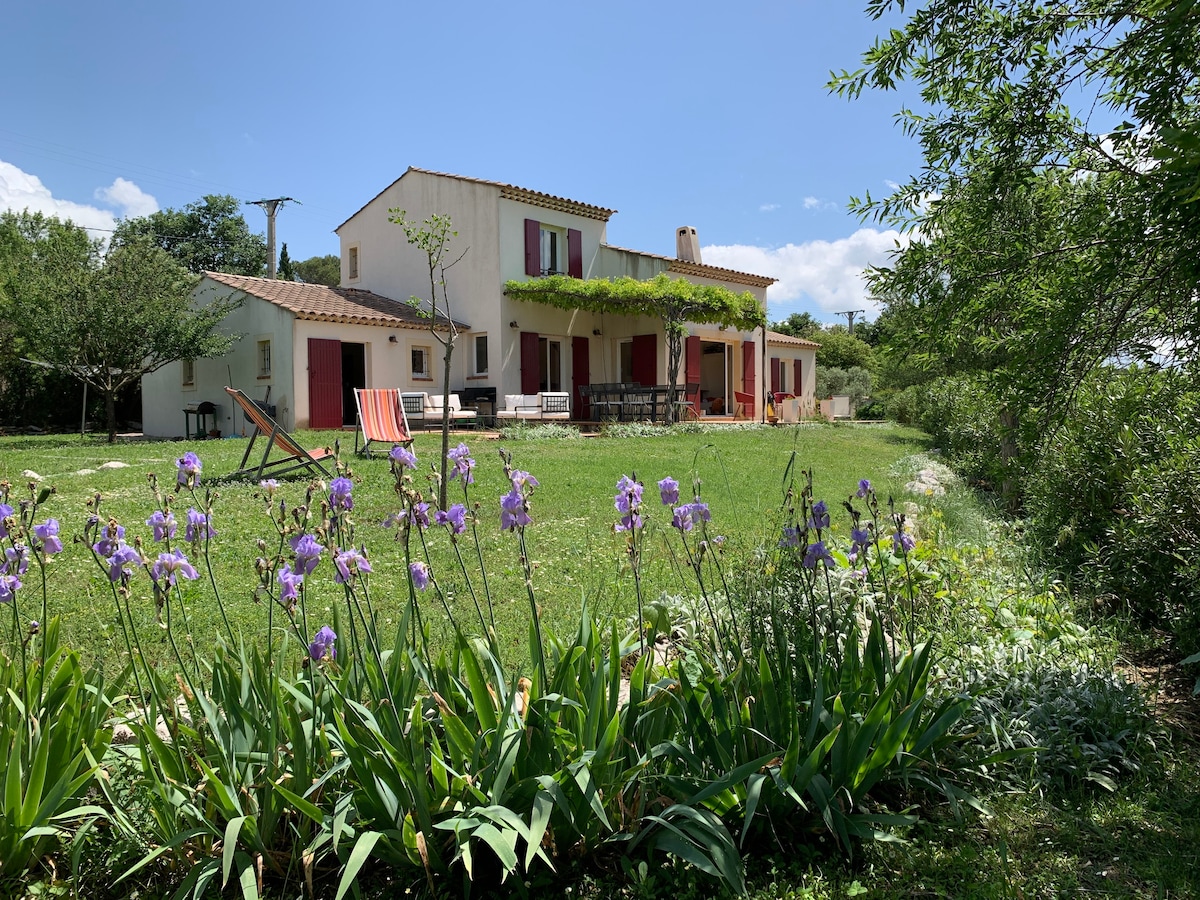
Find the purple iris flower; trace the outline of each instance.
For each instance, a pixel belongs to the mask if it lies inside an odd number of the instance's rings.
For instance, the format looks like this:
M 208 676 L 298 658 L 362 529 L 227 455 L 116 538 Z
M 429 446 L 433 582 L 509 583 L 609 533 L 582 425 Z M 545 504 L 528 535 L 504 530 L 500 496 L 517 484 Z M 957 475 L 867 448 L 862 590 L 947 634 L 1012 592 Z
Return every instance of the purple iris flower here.
M 429 586 L 431 579 L 431 575 L 429 567 L 423 562 L 418 561 L 410 563 L 409 568 L 410 574 L 414 587 L 420 591 L 424 591 Z
M 280 585 L 280 591 L 279 602 L 286 606 L 290 606 L 298 600 L 298 589 L 303 582 L 304 576 L 293 572 L 288 564 L 284 564 L 278 572 L 276 577 Z
M 827 506 L 824 501 L 817 501 L 812 508 L 812 514 L 808 521 L 808 527 L 814 529 L 826 529 L 830 527 L 830 516 L 828 512 Z
M 415 469 L 417 465 L 417 458 L 415 454 L 406 448 L 400 445 L 395 445 L 389 453 L 389 458 L 393 461 L 400 464 L 404 467 L 411 469 Z
M 676 507 L 673 511 L 673 516 L 672 525 L 681 531 L 690 532 L 694 526 L 691 503 Z
M 668 476 L 657 483 L 660 491 L 661 502 L 665 506 L 670 506 L 679 503 L 679 485 L 676 480 Z
M 326 549 L 312 536 L 308 534 L 303 534 L 291 539 L 290 545 L 296 556 L 295 571 L 304 576 L 311 575 L 313 571 L 319 562 L 321 553 Z
M 351 495 L 353 483 L 349 478 L 339 477 L 331 481 L 329 500 L 330 508 L 335 511 L 349 511 L 353 509 L 353 501 Z
M 614 527 L 617 532 L 632 531 L 641 528 L 643 523 L 640 513 L 643 491 L 643 485 L 626 476 L 622 476 L 617 484 L 617 492 L 614 499 L 614 505 L 617 511 L 622 513 L 622 518 Z
M 4 562 L 0 567 L 0 572 L 18 575 L 25 574 L 29 566 L 29 548 L 23 544 L 16 544 L 4 549 Z
M 22 587 L 22 582 L 14 575 L 8 574 L 0 575 L 0 604 L 10 603 L 13 602 L 15 592 Z
M 126 544 L 122 541 L 114 549 L 112 555 L 108 558 L 110 582 L 115 583 L 119 581 L 126 583 L 132 574 L 127 566 L 135 564 L 142 564 L 142 558 L 139 552 L 133 547 Z
M 860 550 L 866 550 L 870 544 L 871 540 L 870 530 L 866 528 L 862 528 L 852 527 L 850 536 L 852 543 L 851 551 L 854 555 Z
M 48 555 L 52 555 L 62 551 L 63 546 L 59 537 L 59 523 L 56 519 L 50 518 L 44 523 L 34 526 L 33 531 L 35 535 L 42 543 L 42 550 Z
M 803 566 L 807 568 L 814 569 L 818 562 L 823 562 L 827 568 L 834 566 L 834 561 L 822 541 L 818 541 L 809 545 L 806 549 L 804 558 L 802 562 Z
M 12 506 L 8 504 L 0 503 L 0 539 L 6 539 L 9 535 L 9 531 L 5 521 L 14 515 L 14 510 Z
M 124 527 L 116 524 L 111 520 L 104 530 L 102 537 L 93 546 L 93 550 L 99 555 L 106 558 L 110 557 L 117 548 L 122 545 L 125 532 Z
M 190 451 L 177 460 L 177 486 L 193 488 L 199 485 L 202 466 L 197 454 Z
M 448 476 L 448 480 L 454 480 L 460 476 L 464 479 L 464 484 L 474 484 L 473 475 L 471 471 L 476 465 L 475 460 L 469 456 L 470 451 L 465 443 L 460 443 L 457 447 L 448 451 L 447 457 L 453 464 L 453 468 Z
M 429 503 L 422 501 L 413 504 L 409 512 L 409 517 L 411 522 L 422 529 L 426 529 L 430 526 L 429 509 Z
M 697 500 L 690 504 L 682 505 L 674 509 L 672 525 L 682 531 L 690 532 L 697 523 L 710 521 L 711 515 L 707 504 Z
M 176 585 L 177 578 L 181 577 L 189 580 L 199 579 L 199 574 L 179 549 L 169 553 L 161 553 L 151 569 L 151 575 L 155 582 L 160 583 L 165 580 L 166 584 L 172 586 Z
M 532 524 L 532 520 L 526 509 L 525 499 L 514 482 L 512 490 L 501 498 L 501 526 L 502 530 L 510 531 Z
M 274 479 L 264 479 L 259 482 L 259 487 L 267 491 L 269 497 L 279 486 L 278 480 Z
M 211 526 L 210 519 L 208 515 L 190 507 L 187 513 L 187 524 L 185 530 L 185 542 L 194 543 L 204 539 L 215 537 L 217 533 Z
M 309 646 L 309 656 L 316 663 L 327 657 L 335 658 L 335 644 L 337 637 L 336 633 L 328 626 L 323 626 L 317 633 Z
M 438 510 L 435 515 L 435 522 L 439 525 L 447 525 L 455 536 L 466 532 L 466 507 L 462 504 L 454 504 L 447 510 Z
M 779 542 L 778 546 L 783 547 L 798 547 L 800 544 L 800 529 L 793 527 L 784 527 L 781 540 Z
M 898 529 L 893 536 L 893 547 L 895 555 L 900 556 L 913 550 L 915 546 L 915 539 L 909 534 L 901 529 Z
M 168 511 L 156 510 L 145 523 L 152 528 L 154 542 L 159 543 L 176 536 L 176 522 L 172 512 Z
M 533 487 L 539 486 L 539 481 L 529 473 L 521 470 L 516 470 L 511 473 L 510 479 L 515 490 L 526 486 Z
M 336 584 L 344 584 L 350 581 L 354 571 L 361 573 L 370 573 L 372 569 L 366 557 L 358 549 L 350 548 L 346 550 L 338 552 L 334 561 L 336 571 L 334 579 Z
M 871 490 L 871 482 L 867 479 L 861 479 L 858 483 L 858 488 L 855 495 L 859 498 L 865 498 Z

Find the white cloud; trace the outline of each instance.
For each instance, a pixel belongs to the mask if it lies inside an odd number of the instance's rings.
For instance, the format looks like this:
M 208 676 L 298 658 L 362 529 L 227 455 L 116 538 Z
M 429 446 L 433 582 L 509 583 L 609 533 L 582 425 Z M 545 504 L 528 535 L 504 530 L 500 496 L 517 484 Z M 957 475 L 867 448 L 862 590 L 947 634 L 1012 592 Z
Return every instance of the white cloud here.
M 149 215 L 159 209 L 155 198 L 141 190 L 135 183 L 119 177 L 114 180 L 112 185 L 106 188 L 98 188 L 95 192 L 96 199 L 119 208 L 123 217 L 137 217 Z
M 114 211 L 55 197 L 37 176 L 25 172 L 11 164 L 0 160 L 0 210 L 22 211 L 26 209 L 73 222 L 84 227 L 103 230 L 112 230 L 117 216 L 142 215 L 158 209 L 155 199 L 127 180 L 118 177 L 110 187 L 97 189 L 95 199 L 118 208 Z
M 805 210 L 816 210 L 825 211 L 836 210 L 839 208 L 837 203 L 814 196 L 805 196 L 802 205 Z
M 809 304 L 828 314 L 849 309 L 864 309 L 876 313 L 880 305 L 868 300 L 863 272 L 870 265 L 886 264 L 898 242 L 902 247 L 908 239 L 895 230 L 881 231 L 863 228 L 848 237 L 832 241 L 819 240 L 773 248 L 739 245 L 702 247 L 702 259 L 707 264 L 778 278 L 777 282 L 768 289 L 767 296 L 771 318 L 778 319 Z
M 770 212 L 779 209 L 780 205 L 776 203 L 767 203 L 760 205 L 759 210 L 761 212 Z

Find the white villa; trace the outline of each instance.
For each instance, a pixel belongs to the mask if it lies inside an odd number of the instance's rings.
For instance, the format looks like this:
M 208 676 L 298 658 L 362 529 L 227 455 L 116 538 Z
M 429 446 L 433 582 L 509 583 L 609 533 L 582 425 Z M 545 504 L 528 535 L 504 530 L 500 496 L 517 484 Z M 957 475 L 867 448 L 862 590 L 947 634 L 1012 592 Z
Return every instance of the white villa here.
M 208 272 L 195 292 L 198 303 L 218 292 L 239 294 L 244 302 L 221 326 L 244 337 L 226 357 L 175 363 L 143 378 L 143 428 L 149 436 L 181 435 L 185 408 L 207 401 L 217 406 L 215 428 L 230 435 L 246 428 L 223 398 L 227 383 L 270 405 L 283 428 L 338 428 L 354 424 L 353 387 L 388 387 L 442 393 L 442 349 L 407 299 L 428 296 L 429 280 L 425 255 L 407 244 L 399 226 L 389 221 L 389 210 L 404 210 L 408 220 L 420 221 L 435 213 L 448 216 L 457 234 L 451 242 L 451 257 L 466 253 L 446 274 L 452 317 L 458 332 L 450 382 L 467 403 L 508 394 L 564 391 L 571 394 L 572 418 L 584 418 L 579 387 L 599 383 L 664 384 L 668 355 L 662 322 L 654 318 L 566 311 L 504 296 L 503 283 L 557 272 L 583 278 L 630 276 L 645 280 L 660 273 L 752 293 L 762 304 L 773 278 L 702 264 L 695 229 L 678 228 L 674 258 L 608 245 L 606 230 L 613 210 L 502 183 L 411 168 L 338 227 L 342 270 L 340 288 Z M 740 415 L 761 419 L 767 390 L 795 394 L 805 412 L 813 411 L 816 344 L 761 329 L 749 332 L 692 324 L 685 342 L 679 384 L 699 384 L 704 414 L 731 414 L 741 393 Z

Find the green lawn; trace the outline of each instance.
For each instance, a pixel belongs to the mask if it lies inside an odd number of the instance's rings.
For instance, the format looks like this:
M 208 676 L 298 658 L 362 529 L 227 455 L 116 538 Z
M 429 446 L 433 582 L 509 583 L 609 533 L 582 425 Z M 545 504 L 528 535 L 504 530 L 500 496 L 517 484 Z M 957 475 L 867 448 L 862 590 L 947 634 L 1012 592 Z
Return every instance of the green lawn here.
M 892 486 L 888 472 L 898 458 L 927 448 L 921 432 L 887 426 L 817 426 L 793 428 L 743 427 L 649 437 L 592 437 L 569 440 L 502 440 L 469 434 L 461 435 L 478 461 L 468 503 L 474 509 L 501 641 L 512 647 L 526 642 L 528 609 L 515 539 L 499 529 L 499 497 L 507 490 L 498 449 L 511 450 L 514 465 L 538 477 L 527 541 L 536 566 L 534 588 L 550 628 L 564 633 L 573 630 L 583 601 L 602 619 L 628 616 L 636 604 L 621 537 L 613 534 L 615 485 L 620 475 L 633 473 L 646 484 L 658 529 L 651 529 L 644 565 L 646 598 L 684 590 L 665 541 L 666 523 L 654 483 L 670 474 L 679 481 L 686 499 L 690 483 L 698 478 L 703 499 L 711 505 L 713 530 L 729 535 L 725 553 L 735 572 L 748 551 L 778 534 L 784 472 L 791 461 L 814 472 L 816 495 L 835 505 L 854 491 L 860 477 L 872 478 L 884 495 Z M 255 602 L 253 565 L 260 537 L 273 549 L 277 544 L 257 484 L 219 481 L 220 476 L 236 470 L 247 445 L 243 438 L 201 442 L 127 442 L 110 445 L 95 437 L 41 436 L 0 439 L 0 478 L 12 483 L 12 500 L 29 496 L 23 471 L 34 471 L 56 490 L 42 512 L 59 520 L 67 550 L 55 560 L 49 577 L 49 614 L 62 616 L 66 641 L 113 669 L 125 658 L 107 583 L 83 543 L 69 545 L 70 537 L 81 534 L 92 498 L 100 495 L 103 516 L 113 516 L 127 528 L 127 540 L 141 536 L 150 554 L 150 528 L 143 524 L 155 508 L 146 473 L 157 473 L 166 491 L 175 487 L 175 460 L 191 449 L 203 460 L 202 490 L 215 490 L 212 562 L 233 627 L 251 642 L 261 635 L 267 620 L 263 605 Z M 386 623 L 395 607 L 392 598 L 407 591 L 404 559 L 384 518 L 398 507 L 387 458 L 354 458 L 352 433 L 300 432 L 296 438 L 307 447 L 342 441 L 342 455 L 355 481 L 355 545 L 366 545 L 373 567 L 371 594 Z M 475 615 L 444 529 L 430 531 L 431 564 L 465 624 Z M 198 647 L 210 647 L 222 629 L 210 586 L 203 579 L 187 586 L 190 634 Z M 317 615 L 341 596 L 327 561 L 310 587 L 309 612 Z M 156 635 L 151 586 L 144 576 L 133 582 L 142 635 Z M 419 482 L 438 456 L 440 434 L 418 434 Z M 309 480 L 299 477 L 286 481 L 277 495 L 291 506 L 303 503 Z M 198 501 L 183 495 L 173 504 L 182 534 L 187 508 Z M 144 647 L 150 655 L 168 658 L 166 643 Z M 459 482 L 451 483 L 450 503 L 464 499 Z M 477 564 L 468 567 L 476 591 L 482 590 Z M 126 463 L 128 468 L 100 469 L 112 461 Z M 440 629 L 439 613 L 430 617 L 436 634 Z M 470 563 L 474 544 L 461 545 Z

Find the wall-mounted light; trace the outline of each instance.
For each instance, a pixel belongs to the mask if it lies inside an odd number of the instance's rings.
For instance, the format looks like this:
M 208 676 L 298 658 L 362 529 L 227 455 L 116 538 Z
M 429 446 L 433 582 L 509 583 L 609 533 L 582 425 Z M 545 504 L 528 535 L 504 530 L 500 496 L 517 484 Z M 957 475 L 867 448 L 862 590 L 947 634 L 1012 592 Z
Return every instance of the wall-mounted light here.
M 396 335 L 392 334 L 391 336 L 390 334 L 388 339 L 389 343 L 398 343 L 398 339 Z
M 515 330 L 519 329 L 518 321 L 512 320 L 509 324 L 510 328 Z
M 592 334 L 595 336 L 600 336 L 602 331 L 598 328 L 594 328 Z

